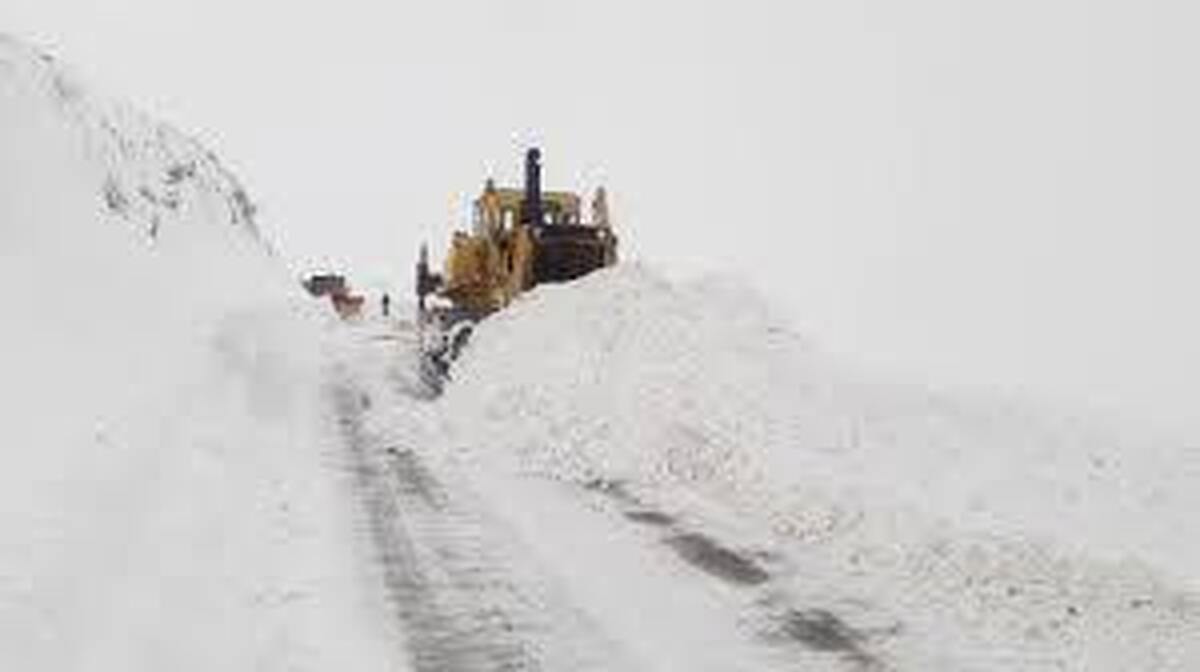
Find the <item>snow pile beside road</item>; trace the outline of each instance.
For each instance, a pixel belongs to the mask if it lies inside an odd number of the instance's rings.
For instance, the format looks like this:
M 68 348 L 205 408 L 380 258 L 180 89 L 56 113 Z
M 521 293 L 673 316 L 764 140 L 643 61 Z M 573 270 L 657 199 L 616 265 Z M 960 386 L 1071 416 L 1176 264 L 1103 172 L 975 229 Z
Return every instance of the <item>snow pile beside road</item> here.
M 0 661 L 5 669 L 38 670 L 85 669 L 386 669 L 374 604 L 350 528 L 353 518 L 325 445 L 333 442 L 320 393 L 322 381 L 321 323 L 306 313 L 293 281 L 277 266 L 257 233 L 249 198 L 235 179 L 202 146 L 166 126 L 92 94 L 50 58 L 0 35 L 0 284 L 6 291 L 0 349 L 0 446 Z
M 872 383 L 812 348 L 749 292 L 721 280 L 674 286 L 636 265 L 600 272 L 572 285 L 539 287 L 510 309 L 482 323 L 439 404 L 451 450 L 497 473 L 630 494 L 675 519 L 702 518 L 712 528 L 759 531 L 746 543 L 781 547 L 796 566 L 786 590 L 812 603 L 857 605 L 906 633 L 879 647 L 901 669 L 970 669 L 1185 670 L 1200 662 L 1199 542 L 1186 532 L 1200 503 L 1200 456 L 1177 444 L 1134 439 L 1069 418 L 1038 413 L 1012 402 Z

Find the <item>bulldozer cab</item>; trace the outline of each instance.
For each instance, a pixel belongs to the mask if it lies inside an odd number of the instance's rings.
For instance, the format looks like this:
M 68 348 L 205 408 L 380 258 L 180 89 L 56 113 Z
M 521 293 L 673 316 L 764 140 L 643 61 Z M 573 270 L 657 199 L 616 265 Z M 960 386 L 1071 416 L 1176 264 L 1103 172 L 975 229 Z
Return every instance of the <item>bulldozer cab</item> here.
M 529 223 L 525 205 L 525 191 L 511 188 L 496 188 L 493 180 L 489 179 L 485 185 L 484 192 L 474 203 L 474 230 L 477 235 L 482 235 L 486 232 L 498 232 L 510 229 L 520 223 Z M 579 196 L 570 192 L 542 192 L 541 197 L 541 220 L 533 226 L 565 226 L 576 225 L 581 222 L 581 202 Z

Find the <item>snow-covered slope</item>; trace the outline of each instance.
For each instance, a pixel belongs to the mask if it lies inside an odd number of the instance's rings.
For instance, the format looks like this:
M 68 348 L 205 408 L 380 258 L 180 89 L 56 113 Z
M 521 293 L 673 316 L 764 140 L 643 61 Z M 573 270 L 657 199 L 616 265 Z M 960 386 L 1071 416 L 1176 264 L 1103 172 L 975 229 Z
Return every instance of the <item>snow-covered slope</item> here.
M 245 191 L 208 151 L 178 131 L 91 93 L 54 60 L 10 38 L 0 37 L 0 283 L 6 295 L 0 341 L 0 666 L 5 670 L 262 669 L 387 669 L 382 630 L 350 529 L 354 518 L 331 464 L 321 388 L 321 326 L 295 298 L 294 282 L 277 266 L 255 228 L 253 207 Z
M 123 222 L 140 237 L 152 241 L 163 226 L 168 229 L 192 218 L 227 224 L 256 238 L 255 209 L 243 187 L 213 154 L 192 139 L 168 125 L 152 119 L 127 104 L 95 95 L 67 68 L 58 64 L 53 57 L 25 46 L 14 39 L 0 34 L 7 93 L 15 96 L 8 112 L 38 117 L 37 121 L 26 118 L 27 123 L 56 126 L 67 134 L 70 145 L 89 159 L 91 178 L 99 183 L 88 186 L 109 215 Z M 30 140 L 35 140 L 30 126 L 11 126 Z M 45 135 L 34 141 L 46 142 Z
M 869 660 L 894 670 L 1191 670 L 1200 665 L 1200 546 L 1193 517 L 1200 504 L 1200 455 L 1185 445 L 1140 439 L 1072 417 L 1036 410 L 1008 400 L 872 382 L 811 347 L 748 291 L 719 279 L 676 286 L 637 266 L 602 272 L 571 285 L 538 288 L 511 309 L 482 323 L 437 408 L 439 441 L 492 492 L 497 508 L 526 521 L 528 542 L 570 572 L 588 576 L 647 605 L 672 600 L 638 578 L 646 563 L 622 565 L 614 544 L 573 545 L 568 530 L 590 529 L 585 516 L 570 516 L 571 501 L 607 502 L 634 519 L 661 530 L 662 547 L 703 566 L 703 552 L 679 552 L 680 537 L 704 535 L 761 560 L 761 573 L 742 576 L 755 586 L 737 609 L 739 624 L 773 622 L 787 631 L 787 613 L 823 614 L 844 628 L 844 647 L 826 665 Z M 619 538 L 591 524 L 602 539 Z

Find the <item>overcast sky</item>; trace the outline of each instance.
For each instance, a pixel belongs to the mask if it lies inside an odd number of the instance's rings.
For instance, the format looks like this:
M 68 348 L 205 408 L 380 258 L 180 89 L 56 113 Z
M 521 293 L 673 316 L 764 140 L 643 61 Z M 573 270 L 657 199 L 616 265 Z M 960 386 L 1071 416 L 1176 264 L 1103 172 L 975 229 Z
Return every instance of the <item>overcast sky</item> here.
M 1200 92 L 1197 5 L 1192 2 L 1032 0 L 964 3 L 953 0 L 654 2 L 485 1 L 3 0 L 0 29 L 47 47 L 101 86 L 198 136 L 242 176 L 260 203 L 266 224 L 301 267 L 337 266 L 367 284 L 407 286 L 418 241 L 441 243 L 488 172 L 515 182 L 526 142 L 542 144 L 549 187 L 608 186 L 625 253 L 680 276 L 711 271 L 739 275 L 766 293 L 823 347 L 920 379 L 1026 388 L 1032 393 L 1190 422 L 1200 390 L 1199 234 Z

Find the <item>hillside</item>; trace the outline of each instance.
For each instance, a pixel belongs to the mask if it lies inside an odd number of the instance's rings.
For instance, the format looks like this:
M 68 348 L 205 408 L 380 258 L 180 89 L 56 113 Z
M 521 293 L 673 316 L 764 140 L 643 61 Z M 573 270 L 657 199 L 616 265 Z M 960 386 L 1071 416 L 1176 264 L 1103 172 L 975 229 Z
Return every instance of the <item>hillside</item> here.
M 210 152 L 170 127 L 94 94 L 53 59 L 9 38 L 0 38 L 0 282 L 8 290 L 0 357 L 0 446 L 0 666 L 13 670 L 254 669 L 390 669 L 375 620 L 352 535 L 353 516 L 322 446 L 329 436 L 322 421 L 320 320 L 313 316 L 258 235 L 248 194 Z

